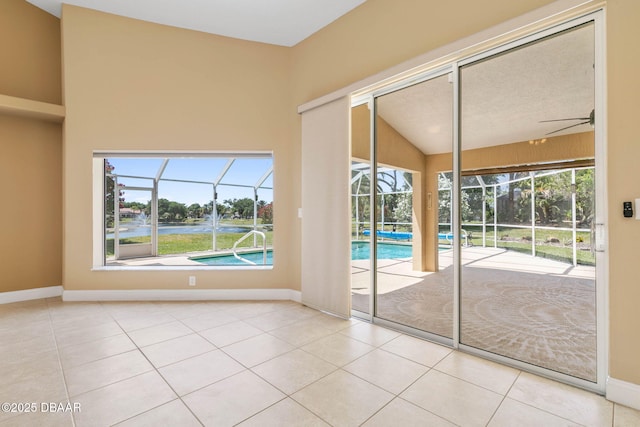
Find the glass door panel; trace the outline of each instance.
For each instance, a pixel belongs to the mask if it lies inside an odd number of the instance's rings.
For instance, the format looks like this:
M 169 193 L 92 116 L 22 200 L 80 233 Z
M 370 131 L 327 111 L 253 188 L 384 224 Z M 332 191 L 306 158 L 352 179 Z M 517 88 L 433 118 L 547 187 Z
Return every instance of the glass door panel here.
M 116 259 L 124 259 L 151 256 L 153 255 L 153 237 L 152 228 L 154 224 L 151 210 L 152 202 L 152 190 L 142 189 L 134 189 L 123 187 L 120 190 L 120 199 L 118 213 L 118 226 L 117 233 L 114 231 L 116 238 L 116 244 L 115 253 Z
M 368 162 L 352 161 L 351 180 L 351 210 L 352 214 L 351 241 L 351 282 L 352 310 L 366 314 L 371 314 L 370 306 L 371 292 L 370 230 L 371 226 L 370 203 L 370 192 L 371 186 L 370 167 Z
M 453 118 L 453 87 L 449 73 L 376 97 L 376 132 L 375 139 L 377 164 L 376 183 L 375 223 L 377 252 L 375 286 L 375 317 L 449 339 L 453 339 L 453 273 L 451 213 L 451 189 Z
M 370 110 L 367 104 L 352 107 L 351 113 L 351 151 L 352 158 L 351 173 L 351 298 L 352 311 L 354 315 L 370 319 L 372 313 L 371 306 L 371 292 L 372 286 L 370 234 L 372 220 L 371 215 L 371 196 L 372 184 L 370 160 L 371 156 L 371 133 Z
M 596 270 L 591 229 L 594 212 L 595 105 L 594 94 L 594 25 L 590 23 L 462 67 L 460 71 L 461 111 L 461 160 L 460 201 L 461 235 L 468 235 L 470 244 L 461 248 L 460 310 L 460 344 L 472 347 L 589 381 L 596 382 Z

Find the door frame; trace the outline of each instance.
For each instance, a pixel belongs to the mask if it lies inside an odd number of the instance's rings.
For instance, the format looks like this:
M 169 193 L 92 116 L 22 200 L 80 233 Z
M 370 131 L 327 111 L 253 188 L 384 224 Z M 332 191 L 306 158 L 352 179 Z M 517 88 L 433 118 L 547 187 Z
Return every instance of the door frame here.
M 460 343 L 460 282 L 461 262 L 460 233 L 454 233 L 453 245 L 454 279 L 453 341 L 442 337 L 375 317 L 376 269 L 375 234 L 371 233 L 371 246 L 370 314 L 352 312 L 355 317 L 364 318 L 380 325 L 387 326 L 507 365 L 604 395 L 608 370 L 608 271 L 609 267 L 607 245 L 608 226 L 607 215 L 607 175 L 606 140 L 607 130 L 606 103 L 606 67 L 605 18 L 603 8 L 592 12 L 551 25 L 514 40 L 472 55 L 451 60 L 440 66 L 371 90 L 360 92 L 352 98 L 351 107 L 368 103 L 370 108 L 371 144 L 370 152 L 371 166 L 371 176 L 375 176 L 377 162 L 375 134 L 375 97 L 440 76 L 448 72 L 452 73 L 453 93 L 453 192 L 452 205 L 454 230 L 460 230 L 460 174 L 461 170 L 460 157 L 461 143 L 460 114 L 461 110 L 460 85 L 460 67 L 476 62 L 506 51 L 589 22 L 594 22 L 594 47 L 595 51 L 594 82 L 594 105 L 598 122 L 594 129 L 595 147 L 595 208 L 596 240 L 595 245 L 596 269 L 596 381 L 592 382 L 478 349 Z M 375 185 L 371 185 L 371 209 L 375 203 Z

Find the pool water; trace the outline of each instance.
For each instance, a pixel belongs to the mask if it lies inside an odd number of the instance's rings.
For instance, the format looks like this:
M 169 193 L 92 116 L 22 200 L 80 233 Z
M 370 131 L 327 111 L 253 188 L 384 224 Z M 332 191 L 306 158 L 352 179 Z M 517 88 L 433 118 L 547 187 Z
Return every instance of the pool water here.
M 412 257 L 412 245 L 401 244 L 385 243 L 378 242 L 377 247 L 377 259 L 387 259 L 408 258 Z M 362 241 L 352 242 L 352 260 L 365 260 L 370 259 L 370 242 Z
M 212 234 L 212 226 L 209 224 L 180 225 L 160 223 L 158 226 L 158 235 L 187 234 Z M 151 236 L 151 225 L 145 225 L 143 226 L 124 223 L 122 232 L 121 230 L 118 237 L 122 239 L 134 237 Z M 218 234 L 233 233 L 245 233 L 253 229 L 252 227 L 230 226 L 220 226 L 216 229 Z M 114 233 L 110 232 L 106 234 L 106 239 L 114 239 Z
M 412 258 L 412 249 L 411 245 L 407 245 L 384 243 L 378 243 L 378 259 Z M 232 255 L 219 255 L 200 258 L 195 257 L 191 259 L 200 263 L 214 266 L 229 265 L 233 266 L 240 265 L 250 265 L 237 259 Z M 365 260 L 370 258 L 370 242 L 357 241 L 352 243 L 352 260 Z M 272 250 L 268 250 L 266 264 L 263 264 L 263 251 L 238 254 L 242 257 L 259 265 L 273 265 L 273 255 Z

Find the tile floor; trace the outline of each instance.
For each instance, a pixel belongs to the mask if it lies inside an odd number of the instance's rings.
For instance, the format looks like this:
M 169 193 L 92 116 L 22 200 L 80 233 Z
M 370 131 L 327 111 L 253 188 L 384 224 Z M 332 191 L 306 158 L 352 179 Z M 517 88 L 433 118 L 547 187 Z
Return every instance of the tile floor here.
M 230 302 L 64 303 L 58 298 L 0 305 L 0 402 L 27 403 L 36 403 L 35 413 L 0 412 L 0 426 L 257 426 L 576 426 L 640 426 L 640 412 L 607 401 L 603 397 L 360 321 L 338 319 L 292 302 Z M 68 404 L 80 406 L 80 411 L 52 411 Z

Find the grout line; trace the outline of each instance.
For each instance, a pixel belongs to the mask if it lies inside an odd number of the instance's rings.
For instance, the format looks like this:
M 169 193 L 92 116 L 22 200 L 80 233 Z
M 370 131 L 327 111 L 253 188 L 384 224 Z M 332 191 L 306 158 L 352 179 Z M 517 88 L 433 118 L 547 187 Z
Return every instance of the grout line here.
M 53 327 L 53 322 L 50 309 L 49 301 L 46 301 L 47 311 L 49 320 L 49 324 L 56 351 L 58 365 L 61 371 L 63 384 L 64 386 L 66 397 L 68 402 L 71 402 L 71 398 L 69 394 L 66 375 L 61 359 L 60 354 L 58 343 L 56 337 L 55 331 Z M 76 427 L 75 412 L 74 410 L 71 414 L 72 426 Z
M 494 419 L 498 411 L 502 406 L 522 375 L 523 371 L 519 370 L 517 375 L 505 393 L 503 394 L 442 371 L 436 367 L 443 361 L 457 350 L 452 350 L 431 367 L 415 361 L 409 358 L 392 352 L 381 347 L 398 338 L 411 335 L 401 332 L 395 337 L 377 346 L 348 335 L 344 332 L 357 325 L 350 326 L 335 331 L 324 328 L 331 333 L 296 346 L 271 333 L 276 330 L 293 326 L 296 322 L 300 322 L 312 319 L 320 314 L 303 317 L 285 325 L 266 331 L 261 331 L 259 335 L 252 336 L 228 345 L 225 347 L 263 335 L 268 335 L 285 342 L 293 348 L 250 367 L 244 364 L 204 337 L 199 333 L 221 326 L 227 325 L 234 322 L 225 323 L 199 332 L 194 330 L 185 324 L 183 320 L 195 317 L 201 314 L 180 319 L 176 318 L 164 307 L 158 307 L 158 312 L 140 313 L 142 315 L 152 315 L 160 313 L 164 313 L 174 317 L 176 322 L 187 328 L 192 332 L 151 344 L 149 346 L 166 342 L 194 334 L 205 340 L 214 347 L 210 350 L 164 366 L 162 368 L 194 358 L 210 352 L 219 350 L 228 357 L 240 364 L 245 369 L 241 371 L 225 377 L 185 394 L 187 396 L 211 385 L 248 371 L 284 394 L 285 398 L 281 399 L 258 412 L 245 419 L 249 419 L 280 403 L 289 398 L 298 405 L 326 422 L 324 419 L 296 400 L 291 396 L 310 386 L 339 371 L 353 376 L 393 396 L 390 400 L 370 416 L 367 420 L 369 420 L 396 399 L 401 399 L 427 412 L 433 413 L 399 396 L 431 371 L 434 370 L 440 373 L 496 394 L 502 394 L 502 399 L 489 419 L 489 422 Z M 379 349 L 427 368 L 427 370 L 402 390 L 398 393 L 390 392 L 366 379 L 345 370 L 345 367 L 368 355 L 376 349 Z M 253 369 L 263 364 L 296 350 L 300 350 L 335 367 L 332 371 L 290 394 L 285 392 L 258 374 Z M 340 336 L 370 346 L 369 350 L 341 366 L 336 365 L 302 348 L 308 345 L 334 336 Z M 155 366 L 149 359 L 142 349 L 148 346 L 141 347 L 131 339 L 128 332 L 124 330 L 119 322 L 108 308 L 111 304 L 107 302 L 97 302 L 97 305 L 103 309 L 105 314 L 115 322 L 123 333 L 133 344 L 134 348 L 123 351 L 112 355 L 101 357 L 93 361 L 69 368 L 72 369 L 90 363 L 126 353 L 136 351 L 140 352 L 145 359 L 151 366 L 150 370 L 104 385 L 92 390 L 88 390 L 75 396 L 77 397 L 90 392 L 155 371 L 173 392 L 176 398 L 128 418 L 127 420 L 156 409 L 178 399 L 201 424 L 203 423 L 159 371 L 161 368 Z M 61 347 L 58 342 L 54 323 L 54 311 L 57 307 L 52 306 L 53 299 L 45 299 L 45 305 L 37 310 L 47 310 L 48 328 L 54 341 L 58 365 L 61 372 L 67 401 L 71 401 L 67 381 L 67 373 L 62 363 L 60 349 L 75 345 L 88 344 L 102 340 L 120 336 L 119 334 L 102 337 L 83 342 Z M 285 313 L 289 310 L 294 310 L 298 307 L 287 305 L 275 309 L 269 312 L 261 313 L 255 316 L 237 320 L 254 327 L 244 320 L 251 319 L 264 315 L 278 312 Z M 534 409 L 566 421 L 575 422 L 567 418 L 518 400 L 513 399 L 518 402 Z M 71 423 L 76 426 L 75 414 L 71 413 Z M 612 424 L 615 418 L 616 405 L 612 409 Z M 149 326 L 148 328 L 162 326 L 168 323 Z M 130 332 L 136 332 L 147 328 L 140 328 Z M 131 307 L 136 307 L 136 303 L 131 303 Z M 433 414 L 443 419 L 440 415 Z M 213 307 L 214 311 L 219 307 Z M 112 307 L 117 306 L 113 303 Z
M 204 426 L 204 424 L 197 416 L 189 406 L 184 401 L 180 395 L 162 374 L 156 366 L 152 362 L 137 344 L 134 343 L 138 350 L 142 355 L 148 362 L 156 373 L 172 391 L 175 394 L 176 398 L 175 400 L 179 400 L 195 418 L 200 424 Z M 143 413 L 148 412 L 155 409 L 167 404 L 174 400 L 171 400 L 148 410 Z M 130 418 L 134 418 L 142 414 L 142 413 L 139 413 Z

